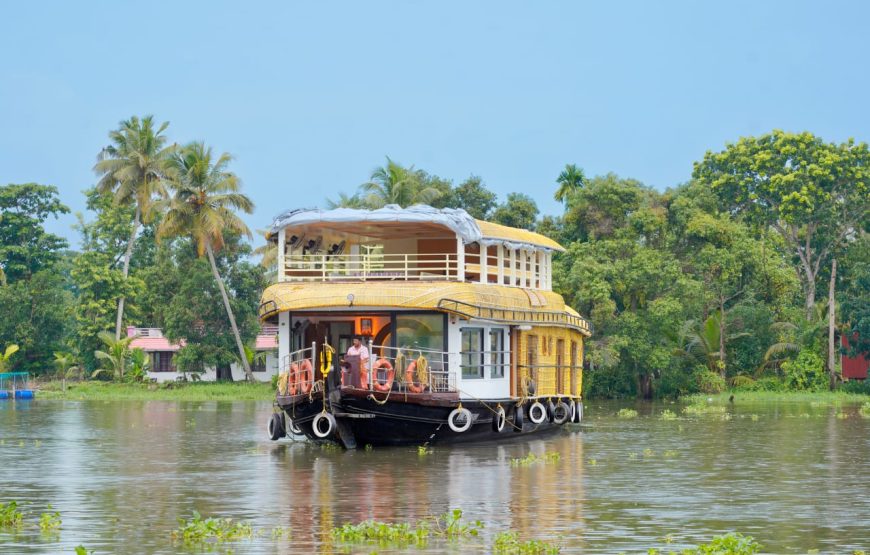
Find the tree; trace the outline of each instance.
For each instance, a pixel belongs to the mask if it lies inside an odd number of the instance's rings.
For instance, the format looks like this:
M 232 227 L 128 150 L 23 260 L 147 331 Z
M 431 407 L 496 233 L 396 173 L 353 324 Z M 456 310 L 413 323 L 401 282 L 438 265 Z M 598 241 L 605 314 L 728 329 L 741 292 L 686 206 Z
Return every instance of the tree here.
M 395 204 L 405 207 L 415 204 L 429 204 L 443 194 L 437 188 L 427 185 L 421 178 L 421 174 L 412 167 L 406 168 L 387 157 L 385 165 L 375 169 L 372 173 L 369 181 L 361 185 L 361 191 L 365 194 L 364 201 L 368 208 L 380 208 L 389 204 Z
M 870 292 L 870 234 L 862 231 L 856 239 L 844 253 L 842 258 L 841 285 L 838 299 L 841 306 L 841 319 L 843 323 L 843 333 L 848 338 L 849 347 L 845 352 L 850 356 L 863 356 L 870 359 L 870 302 L 868 302 L 868 292 Z
M 253 380 L 253 375 L 245 357 L 243 344 L 224 283 L 218 271 L 214 252 L 224 247 L 224 233 L 228 231 L 252 237 L 250 230 L 236 214 L 235 209 L 250 214 L 253 210 L 253 203 L 246 195 L 239 193 L 240 181 L 237 176 L 226 169 L 232 158 L 225 152 L 215 160 L 212 155 L 212 150 L 200 142 L 194 142 L 187 145 L 169 159 L 173 177 L 171 184 L 174 193 L 159 228 L 158 238 L 190 236 L 196 245 L 198 255 L 207 254 L 214 278 L 220 290 L 246 376 L 249 381 Z
M 60 251 L 68 246 L 66 239 L 46 232 L 42 224 L 50 217 L 56 217 L 69 212 L 68 208 L 59 201 L 57 187 L 28 183 L 19 185 L 11 184 L 0 188 L 0 210 L 3 214 L 0 218 L 0 268 L 4 276 L 0 283 L 12 282 L 22 279 L 26 280 L 39 271 L 51 267 L 57 259 Z
M 447 207 L 463 209 L 476 219 L 487 220 L 491 215 L 497 204 L 497 195 L 485 187 L 480 177 L 472 175 L 451 191 L 449 197 L 449 201 L 446 203 Z
M 174 150 L 174 145 L 166 146 L 167 140 L 163 133 L 170 123 L 165 122 L 155 127 L 153 116 L 149 115 L 140 119 L 135 116 L 120 123 L 118 129 L 109 133 L 111 143 L 100 152 L 94 170 L 100 177 L 97 187 L 101 192 L 114 192 L 116 204 L 134 205 L 133 224 L 125 252 L 122 273 L 125 281 L 129 273 L 130 262 L 137 233 L 141 224 L 151 220 L 155 197 L 165 194 L 163 182 L 166 176 L 166 161 Z M 126 296 L 118 297 L 115 337 L 120 340 Z
M 0 373 L 4 373 L 8 371 L 10 367 L 9 360 L 15 353 L 19 351 L 19 346 L 15 344 L 10 344 L 6 346 L 5 351 L 0 352 Z
M 586 183 L 586 178 L 583 170 L 574 164 L 567 164 L 555 181 L 560 185 L 554 196 L 557 201 L 566 203 L 573 193 L 582 188 Z
M 776 230 L 798 262 L 796 269 L 803 285 L 806 317 L 810 318 L 814 307 L 820 269 L 845 239 L 867 220 L 870 207 L 870 153 L 866 143 L 855 144 L 852 140 L 840 144 L 826 143 L 808 132 L 797 134 L 777 130 L 759 137 L 746 137 L 717 153 L 707 152 L 703 160 L 695 164 L 694 177 L 712 188 L 717 194 L 723 207 L 735 214 L 741 214 L 751 223 Z
M 98 350 L 94 353 L 97 360 L 103 361 L 103 368 L 97 370 L 93 372 L 92 377 L 96 378 L 105 373 L 110 374 L 114 379 L 119 380 L 124 378 L 127 365 L 127 361 L 130 355 L 130 345 L 136 336 L 126 337 L 117 340 L 108 332 L 99 332 L 98 336 L 105 346 L 105 350 Z
M 512 227 L 530 230 L 534 230 L 539 211 L 535 201 L 530 197 L 522 193 L 510 193 L 507 197 L 506 202 L 496 208 L 492 216 L 493 221 L 500 224 Z

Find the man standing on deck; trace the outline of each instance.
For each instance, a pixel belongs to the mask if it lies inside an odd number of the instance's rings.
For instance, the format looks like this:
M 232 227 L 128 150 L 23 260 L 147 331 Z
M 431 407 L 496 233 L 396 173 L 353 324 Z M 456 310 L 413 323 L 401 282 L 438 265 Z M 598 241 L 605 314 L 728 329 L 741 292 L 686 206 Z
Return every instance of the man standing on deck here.
M 346 356 L 359 356 L 360 360 L 360 366 L 365 367 L 370 356 L 367 347 L 363 345 L 360 336 L 355 336 L 352 341 L 352 345 L 347 350 Z

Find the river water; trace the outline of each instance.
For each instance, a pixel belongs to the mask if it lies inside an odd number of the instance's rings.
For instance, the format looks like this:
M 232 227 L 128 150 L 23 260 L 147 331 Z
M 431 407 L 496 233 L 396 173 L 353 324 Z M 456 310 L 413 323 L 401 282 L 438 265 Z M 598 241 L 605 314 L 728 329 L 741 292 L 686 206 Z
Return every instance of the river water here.
M 0 401 L 0 502 L 15 500 L 25 509 L 25 524 L 16 530 L 0 529 L 0 553 L 70 553 L 80 544 L 97 553 L 174 553 L 190 551 L 172 542 L 171 531 L 195 510 L 204 515 L 248 520 L 258 532 L 253 538 L 219 546 L 218 552 L 251 553 L 402 552 L 370 546 L 343 547 L 331 541 L 331 528 L 372 518 L 392 522 L 412 521 L 460 507 L 467 518 L 486 523 L 480 537 L 452 544 L 431 540 L 423 552 L 488 553 L 494 533 L 516 530 L 521 539 L 544 539 L 558 544 L 564 553 L 645 553 L 648 548 L 678 549 L 709 540 L 714 535 L 736 530 L 757 538 L 769 553 L 845 553 L 870 547 L 870 419 L 860 417 L 857 406 L 801 403 L 743 404 L 739 399 L 722 413 L 683 415 L 681 404 L 588 403 L 584 423 L 544 437 L 501 444 L 434 448 L 430 454 L 420 454 L 416 448 L 388 448 L 347 452 L 302 441 L 268 441 L 265 424 L 272 407 L 269 402 L 105 402 L 37 401 Z M 48 505 L 63 518 L 59 533 L 42 533 L 35 522 Z M 559 452 L 559 461 L 516 465 L 510 459 Z M 616 411 L 627 406 L 640 412 L 636 418 L 619 418 Z M 290 528 L 290 537 L 273 538 L 275 527 Z M 679 417 L 670 420 L 660 417 L 665 409 Z

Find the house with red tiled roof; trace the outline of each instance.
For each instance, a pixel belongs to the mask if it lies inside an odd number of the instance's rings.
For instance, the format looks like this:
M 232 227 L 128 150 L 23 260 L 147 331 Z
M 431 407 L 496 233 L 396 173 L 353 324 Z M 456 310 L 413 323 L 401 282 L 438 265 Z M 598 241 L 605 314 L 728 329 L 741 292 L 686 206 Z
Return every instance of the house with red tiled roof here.
M 130 345 L 130 349 L 141 348 L 149 357 L 151 362 L 148 377 L 159 382 L 172 381 L 185 377 L 184 373 L 178 371 L 174 363 L 175 354 L 185 345 L 183 341 L 177 344 L 169 341 L 163 334 L 161 328 L 143 328 L 129 326 L 127 330 L 127 335 L 134 338 Z M 255 347 L 256 351 L 266 353 L 265 360 L 254 364 L 251 369 L 257 381 L 270 381 L 278 371 L 278 357 L 277 326 L 264 326 L 256 338 Z M 241 380 L 245 378 L 243 368 L 234 362 L 231 366 L 233 380 Z M 207 368 L 205 372 L 199 374 L 199 378 L 204 381 L 213 381 L 217 378 L 215 368 Z M 186 377 L 191 377 L 189 372 Z

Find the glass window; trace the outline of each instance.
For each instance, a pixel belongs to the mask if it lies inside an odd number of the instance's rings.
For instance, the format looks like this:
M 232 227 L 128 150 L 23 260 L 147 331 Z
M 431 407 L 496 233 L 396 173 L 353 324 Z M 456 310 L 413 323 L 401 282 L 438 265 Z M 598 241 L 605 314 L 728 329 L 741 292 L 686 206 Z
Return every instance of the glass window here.
M 476 379 L 484 377 L 483 328 L 461 328 L 461 366 L 463 379 Z
M 396 346 L 402 349 L 422 349 L 440 352 L 444 350 L 444 318 L 442 314 L 397 314 L 396 321 L 397 341 Z
M 504 329 L 494 328 L 489 330 L 490 346 L 490 378 L 504 378 L 505 351 L 504 338 Z

